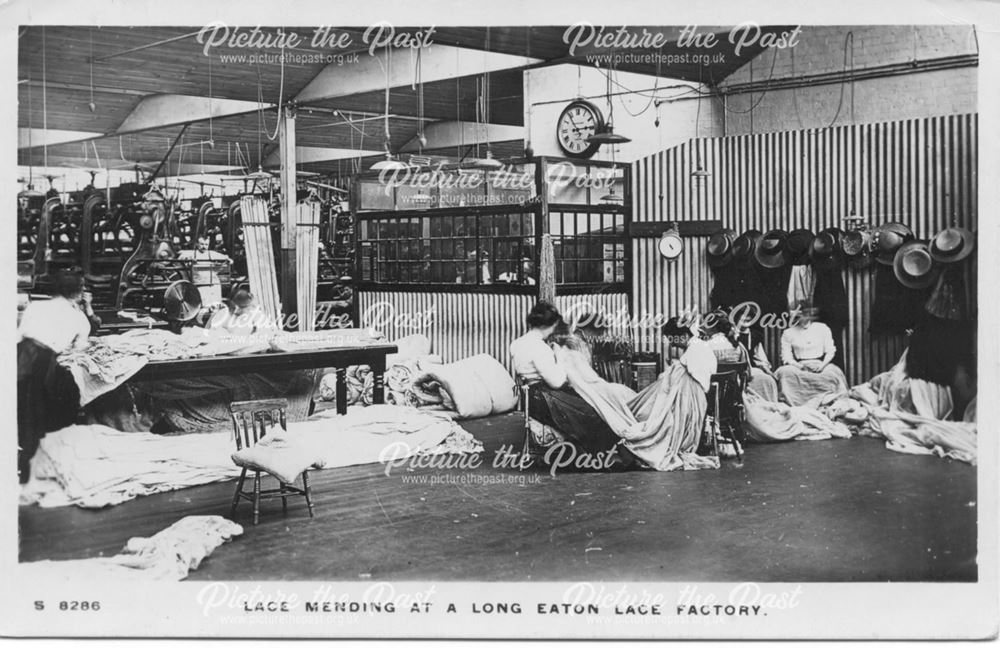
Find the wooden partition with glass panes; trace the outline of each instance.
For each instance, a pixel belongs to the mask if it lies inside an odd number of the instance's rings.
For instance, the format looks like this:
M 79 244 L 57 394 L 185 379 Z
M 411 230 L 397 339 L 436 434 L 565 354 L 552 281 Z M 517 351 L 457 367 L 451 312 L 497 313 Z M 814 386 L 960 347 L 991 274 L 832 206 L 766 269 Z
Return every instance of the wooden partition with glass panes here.
M 442 165 L 358 175 L 352 185 L 352 210 L 356 220 L 356 268 L 359 326 L 369 326 L 364 313 L 393 313 L 397 319 L 378 324 L 390 340 L 419 332 L 431 338 L 432 351 L 450 361 L 483 351 L 506 363 L 510 341 L 524 329 L 526 315 L 539 296 L 541 278 L 554 276 L 556 305 L 565 312 L 583 299 L 609 311 L 629 310 L 631 297 L 629 164 L 553 158 L 532 158 L 508 162 L 498 169 Z M 398 323 L 411 321 L 412 311 L 434 310 L 433 325 L 417 331 Z M 553 266 L 550 272 L 541 272 L 543 239 L 551 238 Z

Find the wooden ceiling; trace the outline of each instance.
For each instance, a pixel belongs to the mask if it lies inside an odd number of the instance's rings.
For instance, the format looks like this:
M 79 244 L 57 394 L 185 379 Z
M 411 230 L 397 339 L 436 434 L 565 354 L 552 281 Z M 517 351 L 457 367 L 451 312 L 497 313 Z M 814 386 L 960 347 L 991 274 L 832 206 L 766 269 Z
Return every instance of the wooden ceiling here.
M 171 164 L 237 165 L 236 146 L 257 164 L 259 138 L 261 158 L 277 145 L 265 135 L 275 132 L 276 112 L 266 107 L 277 103 L 279 86 L 283 98 L 294 97 L 328 65 L 325 61 L 290 60 L 285 65 L 224 62 L 218 53 L 242 52 L 221 47 L 206 57 L 192 27 L 120 27 L 35 26 L 20 28 L 18 64 L 19 126 L 99 133 L 92 141 L 19 149 L 18 164 L 81 166 L 128 166 L 135 163 L 156 166 L 182 130 L 178 125 L 121 136 L 114 133 L 145 95 L 179 94 L 262 103 L 262 110 L 190 124 L 171 157 Z M 300 111 L 296 134 L 298 146 L 377 150 L 382 149 L 384 121 L 370 117 L 384 114 L 384 91 L 368 91 L 316 103 L 314 112 Z M 429 120 L 474 121 L 482 74 L 424 83 L 422 114 L 417 89 L 405 85 L 391 90 L 389 132 L 394 150 L 418 134 L 418 114 Z M 571 57 L 563 37 L 566 27 L 437 27 L 433 43 L 524 57 L 542 60 L 541 66 L 562 63 L 588 64 L 582 51 Z M 723 38 L 720 61 L 708 66 L 699 64 L 667 65 L 644 62 L 618 63 L 617 70 L 689 80 L 718 82 L 759 53 L 759 49 L 745 48 L 738 58 Z M 491 73 L 489 116 L 492 123 L 517 126 L 523 123 L 522 67 Z M 493 152 L 520 155 L 520 143 L 498 143 Z M 662 32 L 676 43 L 677 27 L 645 27 L 650 32 Z M 350 35 L 361 50 L 363 28 L 337 29 Z M 284 28 L 301 36 L 307 45 L 312 36 L 312 28 Z M 332 110 L 356 113 L 353 119 L 370 118 L 350 125 Z M 308 166 L 321 171 L 341 167 L 339 162 L 318 162 Z M 254 49 L 259 54 L 280 55 L 280 48 Z M 302 45 L 295 50 L 301 54 L 320 53 Z M 703 28 L 722 33 L 722 28 Z

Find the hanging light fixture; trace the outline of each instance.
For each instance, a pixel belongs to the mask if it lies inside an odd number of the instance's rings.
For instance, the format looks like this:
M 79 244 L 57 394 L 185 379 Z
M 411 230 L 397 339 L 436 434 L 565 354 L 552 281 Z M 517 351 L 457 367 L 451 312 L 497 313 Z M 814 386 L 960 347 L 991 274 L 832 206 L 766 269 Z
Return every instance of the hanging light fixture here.
M 698 146 L 697 140 L 700 136 L 700 120 L 701 98 L 701 89 L 697 98 L 696 121 L 695 148 L 695 154 L 696 158 L 695 169 L 690 173 L 691 177 L 696 183 L 706 179 L 712 175 L 702 165 L 700 154 L 700 146 Z
M 630 138 L 621 135 L 614 132 L 614 126 L 611 73 L 613 72 L 613 67 L 606 75 L 606 98 L 609 108 L 609 113 L 607 122 L 604 128 L 599 132 L 590 135 L 587 139 L 588 143 L 609 144 L 613 145 L 631 142 Z
M 493 157 L 492 151 L 488 149 L 485 157 L 477 160 L 474 164 L 474 167 L 488 169 L 499 169 L 504 166 L 502 162 Z
M 258 170 L 247 174 L 246 178 L 254 180 L 269 180 L 273 178 L 273 174 L 262 169 L 262 147 L 261 134 L 264 128 L 263 123 L 263 98 L 262 83 L 258 65 L 257 76 L 258 114 L 257 147 L 258 151 Z M 249 149 L 247 157 L 249 159 Z
M 617 177 L 617 168 L 612 170 L 611 179 L 611 185 L 608 193 L 600 198 L 600 202 L 607 204 L 624 204 L 624 195 L 616 193 L 615 188 Z M 612 148 L 612 162 L 614 162 L 614 151 Z
M 28 171 L 29 171 L 26 188 L 17 195 L 27 198 L 44 196 L 44 192 L 39 191 L 34 188 L 33 179 L 33 159 L 32 136 L 33 132 L 32 121 L 32 114 L 33 110 L 31 98 L 31 83 L 27 84 L 28 100 L 28 147 L 27 151 L 28 161 Z
M 620 195 L 615 192 L 614 184 L 612 184 L 611 188 L 608 194 L 601 197 L 600 200 L 602 203 L 611 204 L 624 204 L 624 197 Z
M 484 53 L 484 66 L 483 87 L 480 96 L 481 105 L 480 112 L 485 127 L 486 143 L 487 148 L 485 157 L 477 160 L 474 165 L 478 168 L 491 169 L 498 169 L 503 167 L 503 163 L 494 158 L 491 147 L 490 132 L 490 111 L 489 107 L 490 103 L 490 73 L 486 56 L 488 56 L 490 44 L 490 29 L 487 25 L 486 29 Z
M 391 46 L 386 46 L 385 78 L 386 82 L 385 91 L 384 122 L 384 141 L 385 159 L 379 161 L 372 165 L 371 169 L 376 171 L 393 170 L 398 170 L 408 168 L 408 165 L 392 155 L 390 148 L 390 141 L 391 135 L 389 127 L 390 87 L 390 78 L 389 73 L 391 65 Z

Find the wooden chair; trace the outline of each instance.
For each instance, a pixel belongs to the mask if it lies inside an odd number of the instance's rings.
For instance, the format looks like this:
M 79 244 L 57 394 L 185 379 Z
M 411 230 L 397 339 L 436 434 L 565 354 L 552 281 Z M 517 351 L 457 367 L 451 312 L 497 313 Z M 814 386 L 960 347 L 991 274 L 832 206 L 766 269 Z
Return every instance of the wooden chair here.
M 286 431 L 286 412 L 288 404 L 286 399 L 266 399 L 232 402 L 229 407 L 233 424 L 237 451 L 254 446 L 267 434 L 268 429 L 278 425 Z M 242 470 L 233 499 L 229 517 L 233 520 L 240 498 L 253 502 L 253 524 L 258 525 L 261 499 L 281 498 L 283 513 L 287 514 L 287 497 L 304 496 L 310 517 L 314 515 L 310 488 L 308 482 L 308 469 L 301 473 L 302 489 L 278 479 L 278 488 L 261 490 L 261 469 L 242 466 Z M 243 490 L 248 470 L 254 471 L 254 484 L 252 493 Z
M 718 443 L 725 443 L 732 446 L 738 460 L 742 459 L 741 445 L 745 442 L 743 423 L 745 416 L 743 401 L 743 396 L 747 382 L 748 364 L 742 363 L 720 364 L 717 371 L 711 378 L 711 385 L 708 395 L 708 415 L 716 425 L 717 435 L 712 441 L 716 451 Z
M 593 360 L 593 365 L 596 372 L 599 376 L 608 382 L 633 386 L 633 374 L 630 363 L 630 357 L 625 354 L 610 354 L 596 357 Z

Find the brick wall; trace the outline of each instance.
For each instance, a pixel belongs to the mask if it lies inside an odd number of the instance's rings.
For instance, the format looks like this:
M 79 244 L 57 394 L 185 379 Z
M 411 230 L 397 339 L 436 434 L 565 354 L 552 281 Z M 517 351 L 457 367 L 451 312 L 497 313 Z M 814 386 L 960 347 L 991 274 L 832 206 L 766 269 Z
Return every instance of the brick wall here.
M 851 64 L 851 49 L 847 34 L 853 32 L 853 69 L 975 53 L 978 47 L 973 29 L 967 26 L 919 25 L 915 26 L 832 26 L 804 27 L 795 48 L 768 51 L 727 78 L 722 87 L 751 82 L 771 78 L 780 79 L 845 70 L 845 41 L 847 45 L 847 66 Z M 969 67 L 939 71 L 918 71 L 900 76 L 857 81 L 853 85 L 853 117 L 855 124 L 972 112 L 977 112 L 977 68 Z M 851 124 L 851 83 L 826 85 L 729 96 L 725 118 L 725 132 L 730 135 Z

